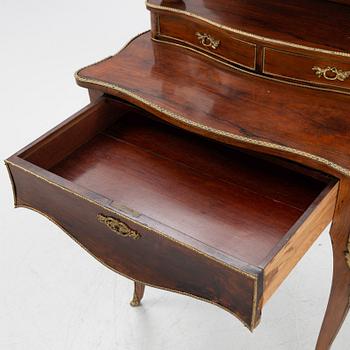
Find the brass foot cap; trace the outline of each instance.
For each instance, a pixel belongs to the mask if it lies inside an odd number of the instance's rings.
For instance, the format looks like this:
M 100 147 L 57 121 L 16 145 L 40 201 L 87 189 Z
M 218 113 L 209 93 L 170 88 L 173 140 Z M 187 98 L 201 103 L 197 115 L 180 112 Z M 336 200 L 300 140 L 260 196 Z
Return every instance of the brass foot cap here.
M 133 307 L 137 307 L 141 305 L 141 302 L 136 298 L 134 298 L 130 303 L 131 306 Z

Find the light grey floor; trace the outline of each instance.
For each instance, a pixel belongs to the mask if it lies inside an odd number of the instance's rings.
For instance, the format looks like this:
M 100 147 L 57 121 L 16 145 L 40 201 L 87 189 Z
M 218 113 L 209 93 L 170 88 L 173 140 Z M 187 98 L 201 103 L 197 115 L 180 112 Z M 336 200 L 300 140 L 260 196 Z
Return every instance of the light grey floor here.
M 11 188 L 5 168 L 0 166 L 0 349 L 9 350 L 94 350 L 149 350 L 210 350 L 214 349 L 295 350 L 313 350 L 327 301 L 331 277 L 331 247 L 327 232 L 324 233 L 264 309 L 261 324 L 252 335 L 234 317 L 214 306 L 182 296 L 147 288 L 142 308 L 134 309 L 128 306 L 132 291 L 132 283 L 103 267 L 86 253 L 55 226 L 40 215 L 25 209 L 13 209 Z M 128 39 L 149 28 L 149 17 L 142 0 L 114 1 L 21 1 L 0 0 L 0 67 L 1 71 L 0 98 L 1 133 L 0 138 L 0 158 L 4 159 L 88 103 L 86 91 L 76 86 L 73 77 L 74 70 L 116 52 Z M 333 350 L 349 350 L 350 338 L 350 323 L 348 318 L 334 345 Z

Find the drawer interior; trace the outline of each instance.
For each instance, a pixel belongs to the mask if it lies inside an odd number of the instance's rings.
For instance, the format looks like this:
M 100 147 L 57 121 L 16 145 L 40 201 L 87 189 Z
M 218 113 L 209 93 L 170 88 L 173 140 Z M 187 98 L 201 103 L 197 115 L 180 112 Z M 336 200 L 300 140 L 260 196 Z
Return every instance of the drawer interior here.
M 288 162 L 276 159 L 262 158 L 253 153 L 248 153 L 220 144 L 169 125 L 130 105 L 104 97 L 97 103 L 71 118 L 22 151 L 20 157 L 73 183 L 107 198 L 115 209 L 125 208 L 135 216 L 139 213 L 169 228 L 169 236 L 174 229 L 219 251 L 255 266 L 264 266 L 276 252 L 276 248 L 300 226 L 300 221 L 335 185 L 334 179 Z

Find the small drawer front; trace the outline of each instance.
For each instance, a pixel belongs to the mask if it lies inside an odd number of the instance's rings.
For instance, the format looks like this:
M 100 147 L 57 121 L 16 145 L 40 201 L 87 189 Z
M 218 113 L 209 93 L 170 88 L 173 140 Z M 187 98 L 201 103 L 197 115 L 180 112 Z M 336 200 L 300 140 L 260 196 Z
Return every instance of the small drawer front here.
M 325 86 L 344 89 L 350 89 L 350 62 L 345 62 L 340 59 L 338 59 L 313 56 L 306 56 L 299 54 L 268 48 L 264 48 L 264 56 L 263 73 L 274 76 Z
M 223 30 L 219 30 L 215 27 L 210 25 L 200 23 L 199 21 L 186 19 L 176 16 L 161 14 L 158 18 L 157 38 L 161 39 L 163 38 L 177 41 L 186 46 L 202 50 L 215 56 L 226 60 L 238 65 L 255 70 L 256 64 L 256 45 L 235 37 L 230 33 Z
M 70 236 L 100 261 L 117 272 L 123 275 L 153 286 L 180 292 L 209 301 L 221 306 L 234 314 L 251 329 L 255 327 L 260 316 L 257 310 L 257 280 L 217 262 L 190 248 L 167 238 L 133 219 L 129 219 L 86 198 L 86 193 L 77 193 L 72 190 L 55 185 L 54 178 L 46 179 L 17 166 L 10 165 L 9 169 L 14 182 L 17 206 L 22 206 L 32 208 L 42 213 L 62 227 Z

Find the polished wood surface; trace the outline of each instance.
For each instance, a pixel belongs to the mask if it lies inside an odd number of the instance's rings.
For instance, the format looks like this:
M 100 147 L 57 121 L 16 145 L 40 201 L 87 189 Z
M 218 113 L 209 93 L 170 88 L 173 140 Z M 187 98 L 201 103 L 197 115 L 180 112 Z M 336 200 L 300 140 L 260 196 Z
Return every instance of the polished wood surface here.
M 185 0 L 177 4 L 170 4 L 160 0 L 148 0 L 147 4 L 173 8 L 191 13 L 217 23 L 246 32 L 265 37 L 301 45 L 345 52 L 349 52 L 350 19 L 350 7 L 334 2 L 314 0 L 244 0 Z
M 185 49 L 151 41 L 150 34 L 146 33 L 138 37 L 117 55 L 79 71 L 77 75 L 77 81 L 79 85 L 100 90 L 123 98 L 148 110 L 172 123 L 192 131 L 223 142 L 289 158 L 335 174 L 350 175 L 350 125 L 348 114 L 350 103 L 350 96 L 311 89 L 272 81 L 226 67 Z

